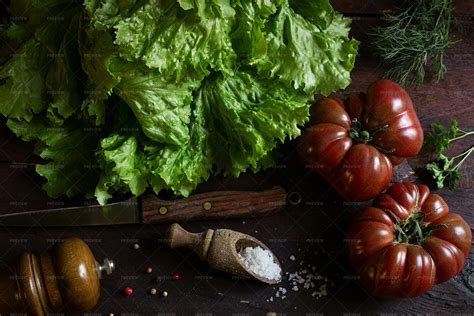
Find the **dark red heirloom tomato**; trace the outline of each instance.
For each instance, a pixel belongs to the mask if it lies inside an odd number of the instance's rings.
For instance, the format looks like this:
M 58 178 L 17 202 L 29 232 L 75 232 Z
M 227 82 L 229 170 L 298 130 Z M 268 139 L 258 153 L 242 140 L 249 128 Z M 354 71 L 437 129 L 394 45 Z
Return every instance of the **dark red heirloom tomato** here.
M 422 184 L 402 183 L 395 183 L 386 192 L 376 197 L 372 207 L 365 208 L 356 214 L 349 227 L 347 233 L 346 245 L 350 262 L 356 269 L 362 284 L 372 293 L 379 296 L 394 297 L 414 297 L 425 293 L 436 283 L 447 281 L 460 271 L 471 248 L 472 234 L 469 226 L 459 214 L 449 213 L 449 207 L 440 195 L 430 193 L 428 187 Z
M 299 140 L 298 149 L 300 156 L 308 168 L 318 172 L 326 178 L 340 195 L 350 200 L 369 200 L 384 190 L 392 177 L 392 164 L 400 164 L 404 158 L 416 155 L 419 151 L 423 142 L 423 132 L 409 96 L 401 86 L 389 80 L 380 80 L 373 83 L 368 89 L 367 94 L 351 95 L 344 104 L 341 100 L 330 98 L 324 99 L 313 106 L 311 110 L 311 126 L 307 129 Z

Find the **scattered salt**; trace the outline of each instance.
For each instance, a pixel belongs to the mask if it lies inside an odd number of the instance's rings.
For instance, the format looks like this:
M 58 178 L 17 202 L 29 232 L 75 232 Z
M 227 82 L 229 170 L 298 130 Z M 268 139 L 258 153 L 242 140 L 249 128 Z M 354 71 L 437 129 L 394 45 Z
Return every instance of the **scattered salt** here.
M 263 277 L 269 280 L 276 280 L 281 279 L 281 268 L 275 261 L 272 253 L 269 251 L 258 246 L 256 247 L 247 247 L 240 250 L 239 255 L 240 258 L 248 269 L 259 276 Z
M 307 291 L 313 298 L 318 299 L 324 296 L 327 296 L 327 289 L 328 285 L 334 286 L 333 282 L 328 280 L 328 278 L 316 272 L 317 268 L 313 265 L 302 261 L 299 262 L 300 267 L 295 272 L 285 272 L 285 282 L 293 292 L 303 292 Z M 282 300 L 286 299 L 287 289 L 280 286 L 273 296 Z M 293 261 L 297 260 L 293 255 L 288 258 Z

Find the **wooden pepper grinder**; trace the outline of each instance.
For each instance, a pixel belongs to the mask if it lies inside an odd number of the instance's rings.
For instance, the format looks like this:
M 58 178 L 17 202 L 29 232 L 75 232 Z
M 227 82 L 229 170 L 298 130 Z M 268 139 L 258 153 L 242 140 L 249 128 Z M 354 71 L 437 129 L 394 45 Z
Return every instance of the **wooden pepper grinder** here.
M 169 248 L 186 247 L 192 250 L 203 260 L 205 260 L 214 268 L 240 276 L 252 277 L 268 284 L 275 284 L 281 282 L 281 276 L 276 279 L 268 279 L 256 274 L 247 268 L 239 256 L 239 251 L 246 247 L 260 247 L 271 252 L 267 246 L 252 236 L 235 231 L 226 229 L 216 229 L 218 230 L 209 229 L 200 233 L 191 233 L 182 228 L 179 224 L 175 223 L 170 226 L 166 241 Z M 276 256 L 272 253 L 274 262 L 282 268 Z
M 51 312 L 81 312 L 90 310 L 97 304 L 100 294 L 100 278 L 103 270 L 109 275 L 114 269 L 114 263 L 106 258 L 102 265 L 97 263 L 90 249 L 85 242 L 78 238 L 68 238 L 54 246 L 51 250 L 38 256 L 30 253 L 23 253 L 19 258 L 15 267 L 0 274 L 0 314 L 25 313 L 41 316 Z

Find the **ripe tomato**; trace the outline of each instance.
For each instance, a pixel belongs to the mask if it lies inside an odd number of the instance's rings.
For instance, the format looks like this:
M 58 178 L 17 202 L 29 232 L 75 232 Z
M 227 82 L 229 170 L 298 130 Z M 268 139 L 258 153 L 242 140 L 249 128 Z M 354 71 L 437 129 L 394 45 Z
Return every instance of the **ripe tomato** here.
M 395 183 L 386 192 L 376 197 L 372 207 L 365 208 L 356 214 L 347 232 L 346 245 L 350 262 L 356 269 L 364 286 L 372 293 L 379 296 L 398 297 L 414 297 L 425 293 L 436 283 L 447 281 L 461 270 L 471 248 L 472 234 L 469 226 L 459 214 L 449 213 L 449 207 L 440 195 L 430 193 L 428 187 L 422 184 L 402 183 Z
M 392 177 L 392 164 L 400 164 L 404 158 L 416 155 L 421 148 L 423 141 L 423 132 L 409 96 L 401 86 L 389 80 L 380 80 L 375 82 L 368 88 L 368 92 L 349 96 L 345 103 L 338 99 L 326 98 L 314 105 L 311 111 L 311 125 L 299 140 L 298 149 L 300 156 L 308 168 L 318 172 L 326 178 L 340 195 L 350 200 L 369 200 L 384 190 Z

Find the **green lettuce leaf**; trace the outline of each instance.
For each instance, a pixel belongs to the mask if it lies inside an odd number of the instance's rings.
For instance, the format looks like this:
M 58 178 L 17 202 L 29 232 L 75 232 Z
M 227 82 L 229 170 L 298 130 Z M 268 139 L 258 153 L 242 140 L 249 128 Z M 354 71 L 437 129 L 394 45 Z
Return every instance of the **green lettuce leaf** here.
M 81 5 L 79 3 L 68 0 L 15 0 L 11 2 L 10 8 L 12 20 L 13 20 L 24 25 L 33 33 L 37 30 L 38 26 L 49 24 L 49 25 L 60 24 L 64 22 L 68 23 L 68 15 L 70 11 L 76 11 L 81 9 Z
M 317 26 L 322 29 L 326 29 L 331 24 L 336 13 L 333 9 L 329 1 L 330 0 L 314 0 L 310 1 L 304 0 L 289 0 L 289 4 L 294 11 L 304 17 L 304 18 Z
M 106 104 L 106 100 L 102 99 L 97 99 L 93 97 L 88 97 L 82 102 L 81 107 L 82 112 L 83 110 L 83 115 L 91 122 L 92 122 L 97 126 L 103 125 L 105 123 L 106 109 L 107 105 Z
M 7 61 L 8 61 L 22 43 L 23 43 L 31 37 L 31 33 L 25 25 L 13 22 L 9 25 L 4 25 L 0 24 L 0 43 L 3 43 L 0 46 L 0 66 L 2 66 Z
M 0 113 L 9 118 L 20 119 L 30 121 L 34 115 L 46 109 L 49 118 L 56 124 L 69 117 L 79 109 L 81 85 L 78 79 L 81 75 L 75 70 L 81 67 L 77 59 L 78 55 L 77 36 L 81 9 L 76 5 L 60 0 L 41 2 L 20 0 L 13 8 L 14 13 L 24 11 L 26 22 L 18 25 L 12 24 L 6 31 L 5 35 L 12 39 L 14 44 L 22 43 L 15 54 L 0 70 Z M 45 14 L 50 19 L 39 19 L 36 15 L 40 12 Z
M 190 121 L 191 110 L 190 105 L 192 101 L 192 91 L 199 85 L 199 81 L 189 81 L 176 84 L 162 76 L 159 72 L 137 67 L 132 64 L 124 63 L 119 64 L 115 70 L 121 78 L 120 82 L 114 89 L 115 93 L 128 104 L 134 113 L 144 132 L 149 138 L 157 142 L 175 144 L 183 144 L 187 142 L 189 138 L 189 130 L 188 125 Z
M 40 44 L 35 39 L 31 39 L 24 43 L 14 57 L 7 62 L 4 67 L 0 69 L 0 106 L 0 113 L 8 118 L 21 119 L 28 121 L 32 119 L 35 113 L 39 113 L 46 108 L 46 87 L 43 79 L 47 70 L 46 65 L 48 58 L 45 51 Z
M 231 5 L 230 0 L 178 0 L 179 3 L 182 9 L 187 10 L 193 9 L 197 10 L 197 15 L 203 19 L 207 19 L 217 17 L 227 18 L 235 16 L 235 11 Z
M 236 14 L 239 18 L 239 21 L 231 34 L 232 41 L 234 44 L 234 48 L 242 62 L 247 65 L 253 61 L 258 60 L 265 57 L 267 53 L 267 44 L 265 38 L 264 27 L 269 17 L 277 11 L 277 7 L 275 3 L 271 1 L 262 1 L 254 0 L 252 1 L 238 1 L 236 4 Z
M 143 182 L 147 176 L 150 187 L 157 193 L 164 189 L 170 189 L 177 194 L 187 196 L 202 182 L 207 180 L 213 170 L 238 177 L 240 173 L 250 170 L 255 171 L 276 163 L 268 154 L 287 138 L 294 138 L 300 134 L 299 127 L 307 121 L 309 104 L 304 93 L 289 93 L 279 81 L 270 82 L 249 73 L 240 72 L 233 76 L 226 76 L 216 73 L 205 79 L 202 85 L 197 91 L 194 101 L 191 105 L 192 111 L 190 122 L 190 136 L 188 141 L 181 145 L 168 144 L 161 145 L 142 137 L 137 137 L 139 145 L 128 152 L 132 160 L 142 162 L 144 156 L 146 161 L 144 170 L 150 173 L 140 172 L 138 178 Z M 111 196 L 110 192 L 115 189 L 122 190 L 126 187 L 122 178 L 115 173 L 108 172 L 105 186 L 101 184 L 95 192 L 102 204 Z M 114 136 L 114 141 L 118 139 L 121 144 L 127 137 Z M 130 175 L 129 167 L 124 167 L 125 174 Z M 142 164 L 138 169 L 143 170 Z
M 95 190 L 95 195 L 100 204 L 105 204 L 108 199 L 112 197 L 111 192 L 130 192 L 135 195 L 140 195 L 144 192 L 147 185 L 147 179 L 144 162 L 145 161 L 143 152 L 139 151 L 137 139 L 133 136 L 125 136 L 114 134 L 101 140 L 98 154 L 101 165 L 102 173 Z
M 197 106 L 193 112 L 192 122 L 190 126 L 190 139 L 185 145 L 159 144 L 152 141 L 143 134 L 136 119 L 130 117 L 130 113 L 124 115 L 117 114 L 124 117 L 119 125 L 114 130 L 118 132 L 102 140 L 101 147 L 97 153 L 104 170 L 95 192 L 98 201 L 103 204 L 111 197 L 113 192 L 140 192 L 148 185 L 157 193 L 164 189 L 171 189 L 177 194 L 188 196 L 198 184 L 208 179 L 211 171 L 212 163 L 210 155 L 209 140 L 202 109 Z
M 80 39 L 80 54 L 82 68 L 88 77 L 88 88 L 93 90 L 87 92 L 95 96 L 96 99 L 104 99 L 111 95 L 113 88 L 119 83 L 120 79 L 111 70 L 111 64 L 115 62 L 119 57 L 115 50 L 113 43 L 112 35 L 105 31 L 96 31 L 88 28 Z
M 104 31 L 98 31 L 91 29 L 87 29 L 80 33 L 79 44 L 82 69 L 87 75 L 86 86 L 84 93 L 86 97 L 81 104 L 81 109 L 85 117 L 86 117 L 97 125 L 101 125 L 105 123 L 106 109 L 106 100 L 113 94 L 113 88 L 121 81 L 110 69 L 111 64 L 119 57 L 114 48 L 111 33 Z
M 143 65 L 128 62 L 119 57 L 114 47 L 110 33 L 102 31 L 88 30 L 89 36 L 93 36 L 94 40 L 84 40 L 81 44 L 83 48 L 82 57 L 84 71 L 88 74 L 88 96 L 84 101 L 82 107 L 89 117 L 95 117 L 96 124 L 101 124 L 105 121 L 106 104 L 105 100 L 113 93 L 117 94 L 132 109 L 144 132 L 151 139 L 162 143 L 183 144 L 189 139 L 189 119 L 191 111 L 190 106 L 192 99 L 192 93 L 199 85 L 199 81 L 191 79 L 177 83 L 165 77 L 157 70 L 150 69 Z M 101 37 L 101 40 L 95 40 L 96 37 Z
M 138 1 L 136 0 L 84 0 L 84 4 L 86 12 L 90 19 L 90 26 L 97 30 L 105 30 L 110 28 L 122 18 L 128 16 L 133 10 Z M 152 1 L 156 4 L 157 1 Z
M 13 15 L 21 18 L 0 26 L 0 40 L 8 45 L 0 48 L 0 113 L 8 118 L 7 125 L 19 138 L 37 143 L 36 153 L 47 162 L 37 166 L 37 173 L 46 178 L 44 187 L 51 197 L 82 195 L 88 197 L 94 194 L 100 204 L 104 204 L 116 193 L 142 194 L 148 187 L 158 193 L 162 190 L 172 190 L 175 194 L 187 196 L 200 184 L 215 174 L 238 176 L 243 172 L 254 172 L 272 165 L 278 158 L 278 145 L 299 135 L 301 126 L 308 120 L 309 104 L 315 92 L 327 94 L 348 85 L 359 43 L 348 38 L 349 20 L 333 10 L 328 0 L 88 0 L 80 1 L 60 0 L 14 0 L 11 7 Z
M 47 179 L 42 188 L 47 191 L 48 195 L 54 198 L 60 197 L 64 195 L 71 197 L 79 194 L 88 198 L 93 196 L 94 188 L 98 180 L 99 168 L 95 156 L 98 140 L 100 137 L 100 131 L 93 127 L 84 125 L 83 122 L 75 120 L 66 120 L 64 126 L 54 126 L 46 120 L 39 118 L 35 118 L 30 122 L 19 120 L 11 119 L 7 121 L 7 125 L 16 135 L 26 141 L 36 141 L 37 145 L 35 151 L 39 156 L 48 162 L 44 164 L 38 164 L 35 171 L 40 175 Z
M 265 27 L 268 48 L 266 58 L 258 60 L 254 63 L 260 72 L 268 73 L 279 78 L 284 82 L 291 85 L 296 89 L 302 89 L 309 94 L 320 90 L 324 95 L 328 95 L 335 90 L 347 87 L 350 82 L 350 72 L 354 65 L 358 42 L 354 40 L 349 40 L 348 36 L 350 20 L 337 14 L 327 29 L 323 30 L 312 24 L 296 13 L 287 5 L 283 5 L 273 19 Z
M 177 194 L 188 196 L 195 189 L 198 184 L 207 180 L 210 174 L 213 162 L 211 154 L 212 139 L 210 139 L 209 132 L 206 125 L 206 121 L 203 104 L 198 102 L 194 106 L 190 131 L 190 139 L 185 145 L 179 146 L 175 145 L 159 146 L 149 144 L 144 148 L 147 154 L 148 168 L 151 172 L 151 178 L 150 183 L 157 194 L 163 189 L 171 189 Z
M 272 150 L 276 147 L 278 141 L 283 143 L 286 138 L 294 138 L 300 134 L 299 127 L 307 121 L 309 104 L 305 95 L 290 92 L 280 83 L 276 81 L 270 81 L 244 72 L 240 72 L 233 76 L 216 75 L 204 81 L 196 96 L 196 104 L 204 109 L 207 125 L 207 130 L 211 130 L 212 158 L 218 170 L 230 175 L 236 176 L 250 168 L 257 171 L 260 167 L 259 162 Z
M 263 21 L 247 19 L 247 23 L 243 24 L 232 34 L 238 43 L 243 42 L 247 47 L 240 47 L 241 55 L 245 56 L 246 63 L 256 67 L 261 75 L 275 77 L 297 89 L 301 89 L 310 95 L 316 92 L 322 92 L 325 96 L 338 89 L 345 88 L 350 82 L 350 72 L 354 65 L 358 44 L 357 40 L 349 40 L 348 36 L 350 20 L 338 14 L 334 14 L 329 25 L 325 29 L 297 14 L 286 1 L 278 9 L 276 13 L 267 19 L 263 16 Z M 256 5 L 245 5 L 236 15 L 249 17 L 267 12 L 269 7 L 262 7 L 256 11 Z M 311 9 L 311 5 L 306 6 Z
M 115 25 L 116 33 L 115 43 L 122 57 L 129 61 L 142 60 L 148 67 L 158 69 L 162 75 L 168 78 L 174 78 L 177 82 L 194 78 L 201 80 L 210 73 L 210 69 L 219 70 L 228 73 L 232 73 L 236 56 L 229 36 L 233 21 L 232 17 L 199 19 L 192 11 L 184 11 L 176 4 L 168 7 L 157 5 L 144 5 L 129 17 L 121 20 Z
M 51 65 L 46 76 L 46 84 L 47 92 L 51 100 L 48 109 L 48 115 L 52 121 L 58 123 L 70 117 L 80 109 L 81 103 L 81 84 L 80 79 L 82 75 L 80 68 L 78 49 L 78 44 L 76 36 L 79 25 L 79 15 L 75 15 L 71 20 L 68 28 L 64 33 L 63 39 L 56 53 L 48 55 L 52 58 Z
M 48 163 L 37 165 L 36 172 L 47 179 L 43 187 L 51 197 L 82 195 L 90 197 L 97 180 L 98 170 L 95 157 L 99 133 L 91 129 L 82 121 L 72 117 L 80 110 L 82 85 L 77 38 L 82 10 L 80 5 L 63 0 L 32 1 L 26 0 L 17 0 L 12 6 L 12 14 L 25 17 L 16 24 L 12 24 L 5 33 L 18 48 L 15 54 L 0 70 L 0 113 L 8 118 L 7 125 L 17 136 L 27 141 L 33 141 L 37 144 L 35 152 Z

